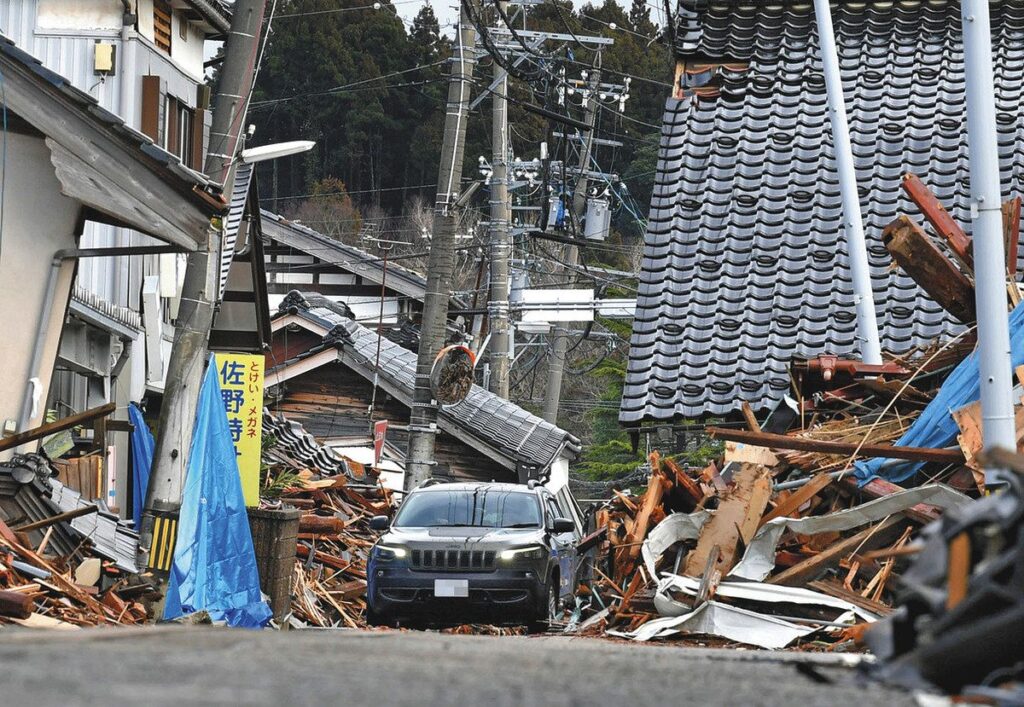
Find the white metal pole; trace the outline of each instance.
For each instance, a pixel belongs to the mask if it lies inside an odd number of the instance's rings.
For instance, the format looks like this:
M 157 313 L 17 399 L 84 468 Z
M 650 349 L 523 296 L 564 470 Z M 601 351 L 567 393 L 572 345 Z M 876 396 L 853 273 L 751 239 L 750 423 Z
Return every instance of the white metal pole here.
M 881 350 L 862 220 L 841 76 L 830 8 L 828 0 L 814 0 L 823 71 L 825 77 L 834 148 L 842 201 L 842 210 L 857 316 L 857 330 L 861 345 L 861 359 L 866 364 L 881 364 Z
M 979 349 L 979 366 L 984 449 L 989 450 L 999 447 L 1012 451 L 1017 451 L 1012 394 L 1010 346 L 1006 296 L 1005 251 L 1002 230 L 1001 197 L 994 96 L 989 8 L 987 0 L 965 0 L 962 4 L 962 25 L 965 62 L 969 165 L 972 203 L 971 209 Z M 997 484 L 1002 470 L 985 468 L 986 485 Z

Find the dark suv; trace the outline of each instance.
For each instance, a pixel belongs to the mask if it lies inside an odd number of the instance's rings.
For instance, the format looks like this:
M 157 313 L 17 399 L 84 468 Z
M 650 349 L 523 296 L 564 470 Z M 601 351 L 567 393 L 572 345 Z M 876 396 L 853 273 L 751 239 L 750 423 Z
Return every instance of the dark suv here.
M 502 623 L 525 622 L 541 627 L 558 613 L 561 604 L 573 593 L 576 570 L 575 543 L 579 536 L 577 523 L 560 506 L 560 499 L 543 486 L 496 483 L 453 483 L 423 486 L 408 493 L 390 527 L 386 516 L 375 517 L 370 526 L 387 531 L 372 549 L 368 565 L 368 615 L 371 623 L 474 621 L 478 619 Z

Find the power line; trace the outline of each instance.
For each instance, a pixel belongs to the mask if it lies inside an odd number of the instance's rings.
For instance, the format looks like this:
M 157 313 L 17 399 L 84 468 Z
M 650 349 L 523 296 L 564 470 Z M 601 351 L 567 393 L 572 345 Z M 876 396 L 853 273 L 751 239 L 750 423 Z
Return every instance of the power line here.
M 278 15 L 277 19 L 285 19 L 297 17 L 310 16 L 340 13 L 359 10 L 371 9 L 378 10 L 382 9 L 386 6 L 395 6 L 423 2 L 423 0 L 398 0 L 394 2 L 376 2 L 369 5 L 350 7 L 337 8 L 322 10 L 290 13 L 282 15 Z
M 253 103 L 251 107 L 256 107 L 273 104 L 287 102 L 301 98 L 343 92 L 358 86 L 420 70 L 431 68 L 446 63 L 443 60 L 424 65 L 420 65 L 359 81 L 319 91 L 297 94 L 293 96 L 264 100 Z M 440 81 L 444 79 L 435 79 L 427 82 Z M 372 88 L 388 88 L 387 86 Z

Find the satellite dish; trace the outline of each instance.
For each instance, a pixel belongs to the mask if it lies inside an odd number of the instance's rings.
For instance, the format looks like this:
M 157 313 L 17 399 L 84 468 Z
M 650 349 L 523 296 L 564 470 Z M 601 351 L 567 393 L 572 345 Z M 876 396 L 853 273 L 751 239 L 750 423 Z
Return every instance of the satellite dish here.
M 434 399 L 443 405 L 451 405 L 463 401 L 471 390 L 473 383 L 473 371 L 476 359 L 472 350 L 463 345 L 452 345 L 442 349 L 436 357 L 430 373 L 430 385 Z

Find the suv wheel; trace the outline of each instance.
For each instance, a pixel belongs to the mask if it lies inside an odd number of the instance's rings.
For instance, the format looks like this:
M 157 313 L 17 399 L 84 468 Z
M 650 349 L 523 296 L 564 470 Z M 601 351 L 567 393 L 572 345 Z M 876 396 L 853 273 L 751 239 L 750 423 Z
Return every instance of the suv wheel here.
M 532 632 L 541 633 L 547 631 L 551 624 L 557 617 L 559 613 L 559 590 L 558 579 L 556 575 L 552 574 L 549 578 L 546 588 L 547 598 L 542 608 L 538 608 L 537 617 L 531 624 L 530 628 Z

